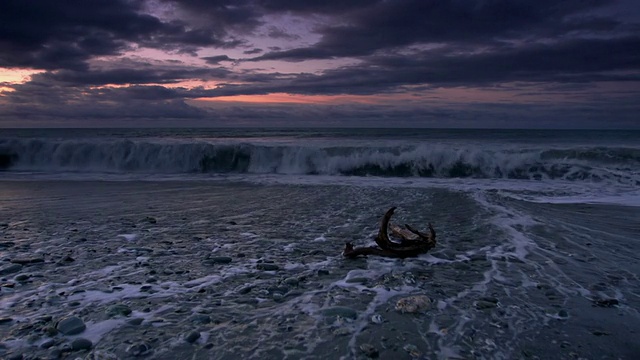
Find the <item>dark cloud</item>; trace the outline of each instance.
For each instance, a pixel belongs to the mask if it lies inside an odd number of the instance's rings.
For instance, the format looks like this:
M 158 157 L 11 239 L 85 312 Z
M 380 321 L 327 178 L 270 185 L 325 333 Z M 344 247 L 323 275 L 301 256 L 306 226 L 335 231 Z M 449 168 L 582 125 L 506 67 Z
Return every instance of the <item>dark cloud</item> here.
M 275 26 L 270 26 L 266 35 L 271 38 L 279 39 L 292 40 L 296 40 L 300 38 L 300 36 L 295 34 L 291 34 L 287 32 L 283 29 Z
M 266 10 L 276 12 L 288 12 L 302 14 L 343 14 L 350 11 L 359 11 L 383 2 L 382 0 L 352 0 L 348 1 L 340 0 L 308 1 L 286 0 L 260 0 L 255 2 Z
M 268 53 L 252 60 L 277 60 L 300 61 L 311 59 L 326 59 L 344 57 L 366 56 L 381 51 L 392 51 L 404 46 L 420 44 L 435 44 L 446 42 L 458 43 L 466 47 L 482 46 L 508 40 L 529 40 L 578 29 L 595 31 L 612 30 L 621 24 L 611 19 L 599 19 L 598 27 L 593 26 L 594 18 L 586 16 L 583 18 L 578 16 L 586 11 L 596 9 L 610 2 L 606 0 L 579 1 L 575 0 L 564 1 L 546 0 L 537 1 L 513 0 L 457 1 L 419 0 L 379 1 L 372 6 L 359 11 L 346 14 L 337 25 L 329 25 L 317 31 L 323 36 L 320 42 L 310 47 Z
M 207 111 L 185 104 L 185 95 L 189 92 L 182 89 L 171 89 L 160 86 L 134 86 L 119 88 L 98 88 L 60 87 L 54 83 L 44 82 L 32 82 L 18 86 L 18 91 L 6 95 L 4 114 L 7 118 L 39 119 L 43 118 L 55 121 L 75 121 L 85 119 L 100 121 L 104 119 L 201 119 L 211 115 Z M 29 94 L 28 100 L 25 94 Z
M 550 44 L 534 44 L 488 49 L 484 52 L 457 54 L 457 49 L 444 48 L 416 53 L 410 56 L 392 55 L 371 56 L 359 64 L 326 71 L 321 74 L 299 74 L 295 76 L 284 76 L 280 74 L 262 74 L 260 78 L 252 78 L 250 84 L 236 85 L 223 85 L 217 90 L 220 95 L 261 94 L 282 92 L 304 94 L 356 94 L 367 95 L 379 93 L 401 91 L 403 87 L 425 85 L 431 87 L 464 86 L 470 87 L 519 82 L 583 83 L 609 81 L 637 81 L 640 73 L 640 51 L 640 37 L 626 37 L 615 39 L 578 39 Z
M 184 20 L 177 19 L 164 21 L 152 15 L 143 12 L 143 1 L 108 0 L 84 1 L 80 0 L 61 1 L 35 0 L 26 2 L 19 0 L 0 1 L 0 67 L 25 67 L 50 70 L 59 69 L 83 70 L 87 68 L 86 62 L 95 56 L 116 55 L 139 46 L 192 53 L 205 46 L 228 48 L 239 46 L 243 41 L 229 36 L 223 25 L 229 23 L 241 23 L 246 27 L 246 18 L 224 17 L 235 11 L 212 12 L 220 16 L 213 24 L 207 23 L 198 27 Z M 188 6 L 187 2 L 181 2 L 179 6 Z
M 243 51 L 243 54 L 249 55 L 256 54 L 263 52 L 263 50 L 259 48 L 254 48 L 250 50 Z
M 0 67 L 30 67 L 42 69 L 55 69 L 59 68 L 80 69 L 85 67 L 85 61 L 93 56 L 116 54 L 125 49 L 128 41 L 136 41 L 162 30 L 162 24 L 158 19 L 140 13 L 134 3 L 116 0 L 100 0 L 89 2 L 74 0 L 59 2 L 40 0 L 26 2 L 18 0 L 0 1 Z
M 201 59 L 205 60 L 208 64 L 217 65 L 221 62 L 224 61 L 235 61 L 235 60 L 230 58 L 226 55 L 220 55 L 216 56 L 204 57 Z
M 35 81 L 41 78 L 67 85 L 80 86 L 88 85 L 95 86 L 107 85 L 140 84 L 147 84 L 151 83 L 162 84 L 169 84 L 187 80 L 197 79 L 202 80 L 213 78 L 222 78 L 228 75 L 228 71 L 221 69 L 196 69 L 123 69 L 84 71 L 62 70 L 40 74 L 34 76 Z
M 158 0 L 164 3 L 173 5 L 178 9 L 184 10 L 191 16 L 190 20 L 202 22 L 198 26 L 224 32 L 231 28 L 248 31 L 262 24 L 261 17 L 263 13 L 259 7 L 255 6 L 254 1 L 244 0 Z

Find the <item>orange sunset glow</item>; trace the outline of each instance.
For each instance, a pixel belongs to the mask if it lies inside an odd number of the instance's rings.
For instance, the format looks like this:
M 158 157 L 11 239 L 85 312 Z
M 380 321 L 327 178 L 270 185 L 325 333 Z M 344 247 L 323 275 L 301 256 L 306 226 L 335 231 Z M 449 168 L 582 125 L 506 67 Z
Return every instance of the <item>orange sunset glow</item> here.
M 16 69 L 0 68 L 0 83 L 13 84 L 18 84 L 26 82 L 30 80 L 32 75 L 45 72 L 42 70 Z

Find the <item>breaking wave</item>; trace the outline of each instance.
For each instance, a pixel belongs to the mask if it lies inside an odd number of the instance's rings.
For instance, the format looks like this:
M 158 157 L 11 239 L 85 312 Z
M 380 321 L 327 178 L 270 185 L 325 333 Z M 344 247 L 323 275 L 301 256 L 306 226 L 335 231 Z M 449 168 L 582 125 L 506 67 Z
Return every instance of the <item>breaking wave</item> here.
M 607 181 L 632 185 L 640 184 L 640 149 L 625 147 L 580 147 L 536 149 L 502 148 L 485 148 L 479 145 L 460 148 L 441 144 L 429 145 L 361 146 L 312 146 L 300 144 L 274 145 L 243 143 L 214 144 L 207 142 L 186 142 L 170 143 L 145 140 L 120 140 L 108 141 L 33 139 L 0 140 L 0 170 L 11 171 L 137 173 L 213 173 L 288 174 L 404 177 L 465 178 L 497 178 L 539 180 L 558 179 L 573 181 Z

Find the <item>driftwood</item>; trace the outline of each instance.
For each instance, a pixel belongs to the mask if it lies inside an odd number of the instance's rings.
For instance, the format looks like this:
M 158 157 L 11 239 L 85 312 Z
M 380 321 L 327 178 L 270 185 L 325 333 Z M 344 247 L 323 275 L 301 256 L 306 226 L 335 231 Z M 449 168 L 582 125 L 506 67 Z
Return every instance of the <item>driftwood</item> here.
M 390 219 L 397 207 L 391 207 L 385 214 L 382 219 L 379 231 L 375 239 L 377 246 L 367 247 L 355 247 L 350 243 L 346 243 L 343 255 L 349 258 L 355 258 L 361 255 L 375 255 L 394 258 L 400 258 L 415 257 L 428 251 L 436 246 L 436 233 L 430 222 L 429 225 L 429 234 L 423 233 L 406 224 L 404 229 L 394 224 L 389 225 Z M 399 242 L 390 241 L 388 229 L 391 229 L 392 234 L 399 238 Z

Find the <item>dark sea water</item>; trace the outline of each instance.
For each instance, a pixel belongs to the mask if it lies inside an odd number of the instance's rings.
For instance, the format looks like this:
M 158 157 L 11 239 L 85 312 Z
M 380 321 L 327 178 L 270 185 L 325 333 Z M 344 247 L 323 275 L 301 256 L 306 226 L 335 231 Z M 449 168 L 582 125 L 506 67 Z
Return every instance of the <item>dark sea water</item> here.
M 346 359 L 371 357 L 413 359 L 640 359 L 640 152 L 639 131 L 360 129 L 1 129 L 0 142 L 0 356 L 25 355 L 100 358 L 281 359 Z M 378 258 L 345 259 L 340 254 L 347 240 L 358 246 L 371 245 L 385 210 L 398 206 L 394 220 L 424 229 L 430 221 L 438 231 L 438 245 L 428 254 L 405 260 Z M 47 331 L 65 317 L 76 315 L 84 321 L 87 329 L 75 336 Z M 415 313 L 399 312 L 398 300 L 417 295 L 429 297 L 432 305 Z M 70 343 L 79 336 L 92 341 L 92 350 L 74 350 Z M 130 314 L 113 314 L 115 305 L 128 307 Z M 18 259 L 44 259 L 28 264 Z

